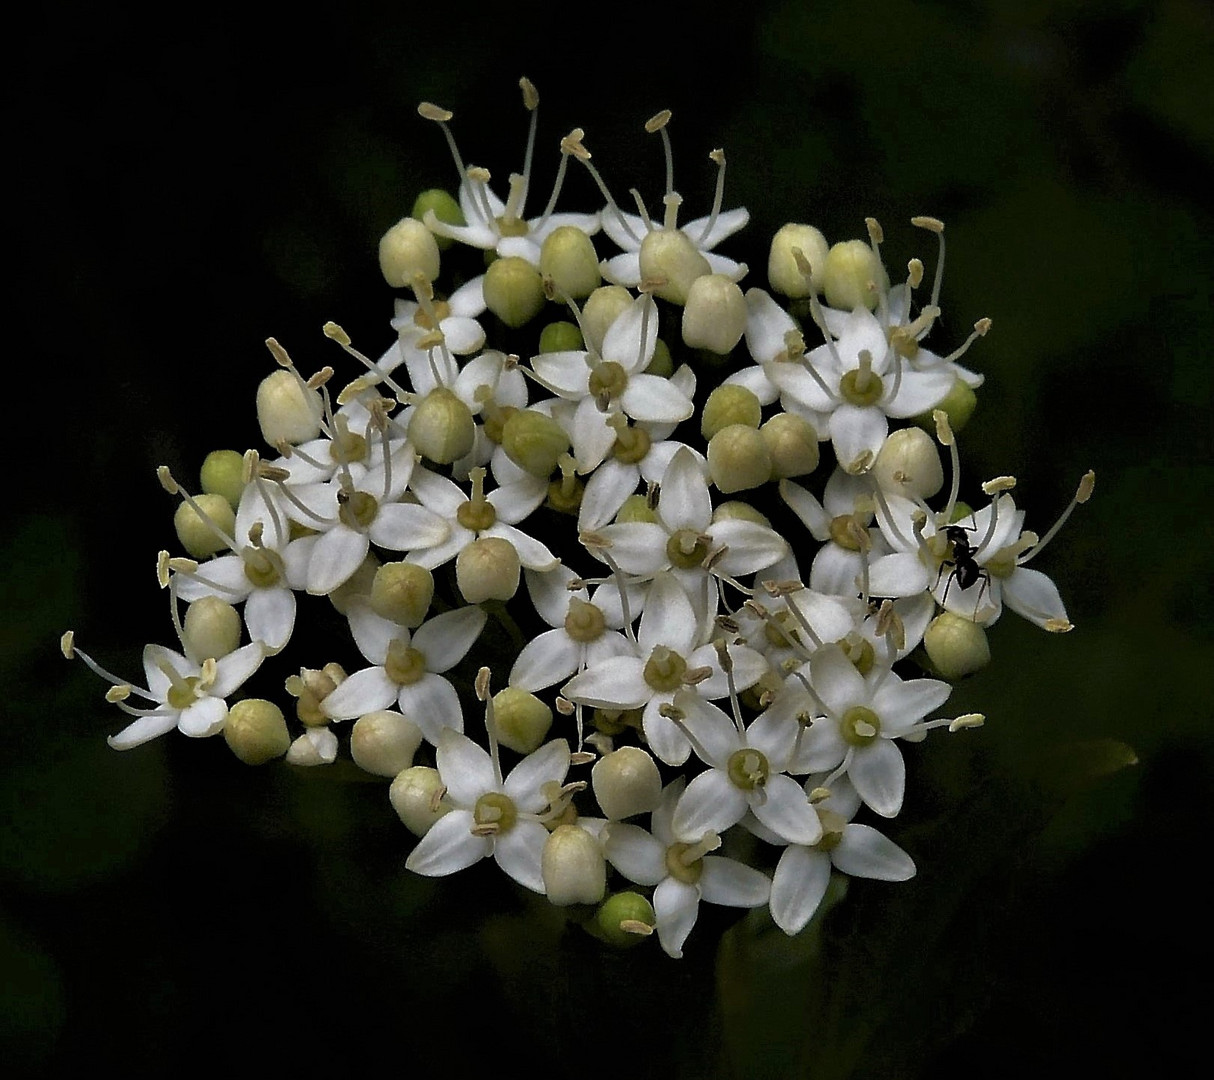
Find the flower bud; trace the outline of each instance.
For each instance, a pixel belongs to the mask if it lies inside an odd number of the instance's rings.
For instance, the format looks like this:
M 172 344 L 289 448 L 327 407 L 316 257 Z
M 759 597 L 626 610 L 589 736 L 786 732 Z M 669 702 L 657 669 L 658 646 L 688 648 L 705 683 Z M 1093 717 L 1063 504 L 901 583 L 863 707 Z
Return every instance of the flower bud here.
M 768 269 L 769 283 L 774 291 L 792 299 L 800 299 L 822 291 L 824 274 L 829 248 L 824 236 L 817 228 L 809 225 L 789 223 L 780 228 L 773 238 L 769 254 Z M 806 281 L 793 250 L 798 248 L 811 270 L 810 280 Z
M 532 753 L 541 746 L 552 724 L 553 717 L 552 710 L 535 695 L 516 687 L 508 686 L 493 696 L 494 716 L 499 741 L 512 750 L 524 755 Z
M 470 453 L 475 440 L 475 422 L 467 405 L 452 391 L 441 385 L 431 390 L 416 408 L 410 420 L 408 430 L 409 438 L 418 453 L 438 464 L 450 464 Z
M 227 544 L 199 515 L 189 503 L 181 502 L 174 512 L 174 527 L 179 540 L 191 558 L 200 559 L 227 549 Z M 231 505 L 222 495 L 201 493 L 193 500 L 219 529 L 231 536 L 235 526 L 235 514 Z
M 930 433 L 935 433 L 936 425 L 932 412 L 936 409 L 943 410 L 948 417 L 949 423 L 954 433 L 961 431 L 965 426 L 976 408 L 977 398 L 974 390 L 959 378 L 956 378 L 951 389 L 942 401 L 930 410 L 914 418 L 914 422 Z
M 296 739 L 289 748 L 286 755 L 287 763 L 294 766 L 307 767 L 330 764 L 337 759 L 338 742 L 335 734 L 329 727 L 311 727 Z
M 709 440 L 720 430 L 734 423 L 757 429 L 761 422 L 761 405 L 756 395 L 749 389 L 740 385 L 723 383 L 711 392 L 701 411 L 701 432 L 704 439 Z
M 424 223 L 428 211 L 433 211 L 437 219 L 442 223 L 459 227 L 466 227 L 466 219 L 458 203 L 447 191 L 440 189 L 429 189 L 418 194 L 409 216 Z M 440 252 L 448 249 L 454 242 L 451 238 L 435 235 L 435 241 Z
M 719 431 L 709 440 L 707 456 L 710 476 L 717 489 L 726 494 L 757 487 L 767 482 L 772 475 L 772 459 L 765 440 L 760 431 L 742 424 L 731 424 Z
M 223 728 L 223 734 L 228 746 L 239 760 L 250 765 L 259 765 L 286 754 L 292 743 L 283 712 L 278 706 L 267 700 L 250 698 L 236 702 L 229 710 Z
M 706 274 L 695 279 L 688 289 L 682 320 L 682 339 L 688 347 L 705 349 L 722 356 L 729 354 L 741 339 L 746 327 L 748 311 L 744 296 L 737 284 L 722 274 Z
M 435 236 L 421 221 L 411 217 L 406 217 L 399 221 L 384 234 L 379 243 L 379 262 L 381 271 L 388 285 L 394 288 L 410 288 L 419 274 L 426 282 L 432 282 L 439 276 L 440 256 Z
M 540 258 L 540 272 L 543 278 L 551 278 L 557 290 L 572 299 L 581 299 L 590 295 L 601 283 L 598 257 L 590 237 L 581 229 L 571 225 L 558 226 L 542 243 Z
M 518 589 L 521 570 L 519 556 L 513 544 L 502 538 L 489 536 L 476 539 L 462 549 L 456 559 L 456 584 L 467 603 L 474 604 L 490 599 L 509 600 Z
M 401 772 L 393 781 L 389 793 L 391 804 L 405 826 L 418 837 L 424 836 L 433 824 L 452 809 L 450 805 L 440 801 L 441 795 L 445 788 L 437 769 L 425 766 L 414 766 Z
M 236 649 L 240 641 L 242 625 L 240 615 L 232 605 L 214 596 L 204 596 L 189 605 L 183 623 L 183 644 L 186 655 L 198 665 L 209 658 L 220 659 Z
M 553 905 L 563 906 L 578 903 L 591 904 L 600 902 L 605 895 L 606 881 L 606 863 L 597 838 L 585 829 L 575 824 L 563 824 L 551 833 L 544 845 L 541 862 L 541 871 L 547 897 Z
M 655 343 L 654 355 L 645 369 L 645 373 L 657 375 L 668 379 L 674 372 L 674 364 L 669 347 L 664 340 L 658 338 Z
M 870 245 L 860 240 L 838 242 L 831 247 L 826 257 L 822 283 L 828 305 L 843 310 L 851 310 L 859 307 L 876 308 L 879 290 L 887 286 L 888 280 L 885 271 Z
M 651 934 L 656 925 L 656 915 L 651 903 L 641 894 L 630 891 L 613 894 L 601 906 L 596 914 L 595 924 L 600 935 L 610 944 L 620 947 L 630 947 L 639 943 Z
M 759 429 L 770 452 L 772 463 L 772 479 L 781 479 L 805 475 L 813 471 L 817 466 L 819 459 L 819 448 L 817 434 L 813 426 L 801 416 L 793 413 L 779 413 L 771 418 Z
M 717 505 L 713 510 L 712 519 L 713 523 L 729 520 L 736 520 L 749 521 L 770 528 L 772 524 L 767 517 L 748 503 L 740 500 L 728 500 Z
M 281 441 L 297 444 L 316 438 L 319 434 L 323 407 L 319 393 L 306 387 L 294 373 L 280 368 L 267 376 L 259 385 L 256 396 L 256 408 L 259 425 L 265 442 L 276 449 Z
M 417 724 L 397 711 L 380 710 L 366 714 L 358 719 L 351 730 L 350 749 L 355 763 L 365 771 L 379 776 L 392 777 L 411 767 L 414 756 L 422 740 L 422 733 Z
M 885 440 L 870 473 L 883 491 L 913 499 L 928 499 L 941 490 L 944 480 L 942 465 L 936 443 L 926 432 L 916 426 L 895 430 Z
M 487 307 L 510 328 L 519 328 L 536 316 L 544 306 L 545 296 L 540 273 L 523 258 L 516 256 L 508 256 L 496 259 L 488 268 L 484 277 L 483 292 Z
M 588 338 L 588 346 L 595 352 L 601 351 L 606 332 L 615 319 L 632 305 L 634 299 L 625 287 L 614 285 L 600 287 L 590 294 L 583 306 L 582 315 L 582 327 Z
M 569 437 L 559 423 L 550 416 L 531 409 L 514 411 L 503 426 L 501 446 L 509 459 L 529 474 L 538 478 L 547 478 L 557 466 L 558 459 L 570 449 Z
M 923 645 L 937 673 L 946 680 L 955 681 L 980 670 L 988 664 L 991 656 L 985 630 L 979 624 L 945 610 L 929 624 L 924 636 Z
M 687 235 L 680 230 L 657 229 L 648 232 L 642 240 L 639 252 L 640 272 L 643 281 L 663 281 L 654 291 L 654 295 L 680 306 L 686 302 L 691 285 L 697 278 L 711 273 L 711 266 Z
M 611 752 L 598 760 L 591 770 L 592 786 L 597 801 L 605 816 L 613 821 L 654 810 L 660 801 L 662 783 L 658 768 L 650 754 L 638 747 L 626 746 Z
M 585 347 L 581 331 L 576 324 L 565 321 L 558 321 L 546 325 L 541 332 L 539 340 L 539 350 L 541 354 L 566 351 L 580 351 Z
M 615 516 L 615 523 L 627 523 L 638 522 L 653 523 L 658 520 L 655 509 L 649 506 L 647 496 L 640 494 L 635 494 L 627 497 Z
M 200 485 L 204 493 L 221 495 L 227 500 L 234 510 L 238 507 L 243 490 L 244 458 L 240 453 L 232 450 L 214 450 L 207 455 L 200 470 Z
M 415 628 L 423 622 L 429 610 L 434 591 L 434 578 L 430 570 L 415 563 L 401 561 L 383 564 L 376 572 L 371 586 L 370 601 L 371 608 L 377 615 L 409 628 Z
M 380 566 L 379 560 L 369 552 L 366 558 L 349 578 L 329 594 L 328 598 L 333 607 L 341 614 L 349 616 L 352 604 L 369 602 L 375 576 Z

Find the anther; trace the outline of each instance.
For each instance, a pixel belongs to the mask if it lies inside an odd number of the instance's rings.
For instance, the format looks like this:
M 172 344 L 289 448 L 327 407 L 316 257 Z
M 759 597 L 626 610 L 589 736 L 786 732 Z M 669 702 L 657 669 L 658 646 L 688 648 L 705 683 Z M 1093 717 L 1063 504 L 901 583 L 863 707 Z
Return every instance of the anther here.
M 920 228 L 939 234 L 944 231 L 944 223 L 936 218 L 928 216 L 915 216 L 910 219 L 913 226 Z
M 528 111 L 532 111 L 536 109 L 539 103 L 539 96 L 538 91 L 532 82 L 524 76 L 519 81 L 519 86 L 522 92 L 524 105 Z
M 417 108 L 418 114 L 425 119 L 440 123 L 444 123 L 451 120 L 454 114 L 450 111 L 430 102 L 422 101 Z
M 329 366 L 325 366 L 311 376 L 306 382 L 307 389 L 316 390 L 324 386 L 334 376 L 334 369 Z
M 949 732 L 954 732 L 965 729 L 982 727 L 985 722 L 985 716 L 980 713 L 971 713 L 958 716 L 949 723 L 948 728 Z
M 290 369 L 294 366 L 286 350 L 272 337 L 265 339 L 265 344 L 277 363 L 283 368 Z
M 110 687 L 106 692 L 104 696 L 106 701 L 110 703 L 115 703 L 126 700 L 130 695 L 132 691 L 132 687 L 128 684 L 118 684 Z
M 654 134 L 666 126 L 672 117 L 672 112 L 668 109 L 663 109 L 646 121 L 644 126 L 647 133 Z
M 168 586 L 170 578 L 170 565 L 171 559 L 168 550 L 162 550 L 158 553 L 157 562 L 157 579 L 159 587 L 163 589 Z
M 808 801 L 812 804 L 823 802 L 831 797 L 832 793 L 830 789 L 826 787 L 816 787 L 809 792 L 807 796 Z
M 865 222 L 871 244 L 878 245 L 884 241 L 884 236 L 883 231 L 878 221 L 874 218 L 870 217 L 866 217 Z
M 74 631 L 68 630 L 60 637 L 60 650 L 65 659 L 71 660 L 74 659 Z
M 576 705 L 568 699 L 558 695 L 555 700 L 556 711 L 564 716 L 573 716 L 576 710 Z
M 989 496 L 1014 489 L 1017 482 L 1014 476 L 1006 475 L 993 478 L 981 485 L 983 492 Z
M 478 672 L 474 684 L 475 692 L 478 700 L 483 702 L 487 700 L 489 696 L 489 692 L 491 676 L 490 668 L 482 666 Z

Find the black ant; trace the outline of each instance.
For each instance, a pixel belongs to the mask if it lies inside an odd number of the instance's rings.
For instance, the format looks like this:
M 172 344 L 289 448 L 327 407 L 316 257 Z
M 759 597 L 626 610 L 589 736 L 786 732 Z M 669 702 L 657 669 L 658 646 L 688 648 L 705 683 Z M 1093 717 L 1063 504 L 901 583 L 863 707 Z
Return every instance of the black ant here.
M 984 583 L 984 588 L 990 588 L 990 573 L 976 562 L 977 549 L 970 543 L 969 534 L 973 529 L 957 525 L 949 525 L 943 531 L 951 547 L 951 558 L 942 560 L 936 581 L 936 586 L 945 567 L 951 567 L 943 596 L 940 601 L 942 607 L 946 605 L 948 592 L 954 580 L 965 590 L 981 579 Z M 975 605 L 975 613 L 981 600 L 981 589 Z

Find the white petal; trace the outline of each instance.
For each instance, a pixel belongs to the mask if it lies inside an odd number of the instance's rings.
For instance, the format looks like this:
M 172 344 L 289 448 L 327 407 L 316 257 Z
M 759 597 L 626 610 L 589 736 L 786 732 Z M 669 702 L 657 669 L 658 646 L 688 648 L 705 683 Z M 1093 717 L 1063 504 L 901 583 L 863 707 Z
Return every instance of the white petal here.
M 605 526 L 596 532 L 609 542 L 608 552 L 626 574 L 653 575 L 669 566 L 669 560 L 665 548 L 670 535 L 662 525 L 651 522 L 631 522 Z
M 770 880 L 760 872 L 732 859 L 714 856 L 707 856 L 702 860 L 703 870 L 699 885 L 704 900 L 714 904 L 738 907 L 757 907 L 767 903 L 770 895 Z
M 605 333 L 601 355 L 604 360 L 618 363 L 629 373 L 643 371 L 651 361 L 656 345 L 659 319 L 656 304 L 651 296 L 643 294 L 639 297 L 612 322 Z
M 849 824 L 844 830 L 840 841 L 831 853 L 832 862 L 842 871 L 852 876 L 889 881 L 904 881 L 914 876 L 916 869 L 914 862 L 904 850 L 873 828 L 859 824 Z
M 866 805 L 875 812 L 885 817 L 894 817 L 901 810 L 905 786 L 905 765 L 901 752 L 892 740 L 878 738 L 870 744 L 854 752 L 849 769 L 849 776 L 857 791 Z
M 581 645 L 571 639 L 565 629 L 561 628 L 548 631 L 529 641 L 519 654 L 510 672 L 509 685 L 531 692 L 550 686 L 572 675 L 576 672 L 583 654 Z
M 540 354 L 532 358 L 531 366 L 534 373 L 545 387 L 567 400 L 579 401 L 589 393 L 589 383 L 590 367 L 587 361 L 587 353 L 583 351 L 563 351 Z
M 657 423 L 675 424 L 687 419 L 694 413 L 694 405 L 690 397 L 669 380 L 663 377 L 642 372 L 630 376 L 628 384 L 620 398 L 620 404 L 624 412 L 635 420 Z
M 469 605 L 436 616 L 427 621 L 413 633 L 412 646 L 426 657 L 427 671 L 440 673 L 448 670 L 463 659 L 484 628 L 487 618 L 486 613 L 478 606 Z
M 436 765 L 451 802 L 459 808 L 473 808 L 481 796 L 497 788 L 497 780 L 490 756 L 484 749 L 467 737 L 448 728 L 443 730 L 437 742 Z
M 350 676 L 322 701 L 321 708 L 325 715 L 336 720 L 354 719 L 367 713 L 387 708 L 397 699 L 398 687 L 387 675 L 383 667 L 373 665 Z
M 683 945 L 695 923 L 698 913 L 700 892 L 696 887 L 685 884 L 673 878 L 666 878 L 655 889 L 653 903 L 659 940 L 664 951 L 673 958 L 681 958 Z
M 801 785 L 786 775 L 772 774 L 763 788 L 763 798 L 751 797 L 750 807 L 757 819 L 788 843 L 803 845 L 813 845 L 821 839 L 822 829 L 817 811 L 811 806 Z
M 697 629 L 696 615 L 687 594 L 674 576 L 668 574 L 657 577 L 651 586 L 637 634 L 641 653 L 647 660 L 652 649 L 664 645 L 686 659 L 695 640 Z
M 617 709 L 639 708 L 650 700 L 653 692 L 642 676 L 644 661 L 634 656 L 622 656 L 607 660 L 577 675 L 562 688 L 561 694 L 572 701 L 600 708 Z
M 869 692 L 859 672 L 838 646 L 831 645 L 816 651 L 810 661 L 811 685 L 833 716 L 841 717 L 846 710 L 855 705 L 868 705 Z
M 662 699 L 653 699 L 645 705 L 642 718 L 643 731 L 650 750 L 665 764 L 679 766 L 686 762 L 691 752 L 690 744 L 686 736 L 674 722 L 660 713 L 660 708 L 663 703 Z
M 873 406 L 865 407 L 842 405 L 833 412 L 831 422 L 831 438 L 839 463 L 848 473 L 855 474 L 866 472 L 872 466 L 888 433 L 888 423 L 885 413 Z
M 793 846 L 786 849 L 779 861 L 772 882 L 770 902 L 772 918 L 786 934 L 795 935 L 805 927 L 816 912 L 829 884 L 831 861 L 827 855 L 802 847 Z
M 428 548 L 442 543 L 451 535 L 451 526 L 445 519 L 422 505 L 407 503 L 392 503 L 381 506 L 369 529 L 370 537 L 378 546 L 394 551 L 405 551 L 417 548 Z
M 714 768 L 705 771 L 690 782 L 675 807 L 672 826 L 676 838 L 685 843 L 696 843 L 708 832 L 722 833 L 741 819 L 747 808 L 747 797 L 732 783 L 724 771 Z
M 1045 627 L 1047 622 L 1070 624 L 1059 592 L 1052 580 L 1043 573 L 1020 566 L 1009 577 L 1003 580 L 1003 598 L 1008 607 L 1018 614 L 1039 626 Z
M 181 711 L 177 727 L 186 735 L 192 737 L 209 737 L 219 733 L 222 729 L 228 714 L 228 708 L 225 701 L 217 697 L 203 697 Z
M 471 831 L 473 818 L 470 810 L 453 810 L 438 819 L 430 828 L 406 861 L 407 868 L 423 876 L 442 876 L 462 870 L 493 852 L 493 842 L 490 838 L 474 836 Z
M 269 652 L 275 653 L 281 650 L 290 639 L 294 624 L 296 611 L 296 602 L 293 592 L 286 588 L 254 589 L 249 597 L 244 613 L 250 636 L 253 640 L 262 642 Z
M 360 566 L 369 549 L 369 538 L 365 533 L 357 532 L 343 524 L 338 524 L 319 538 L 313 549 L 308 568 L 307 591 L 314 595 L 326 595 L 345 582 Z
M 427 741 L 437 745 L 444 731 L 463 732 L 462 710 L 458 695 L 449 681 L 441 675 L 427 672 L 420 681 L 409 686 L 400 687 L 396 700 L 401 711 L 420 727 Z
M 125 750 L 134 748 L 173 730 L 177 725 L 179 710 L 172 710 L 164 713 L 157 713 L 146 715 L 137 719 L 117 734 L 108 738 L 107 742 L 110 747 L 117 750 Z
M 258 642 L 252 642 L 219 659 L 216 666 L 216 677 L 209 690 L 210 695 L 219 698 L 227 698 L 238 688 L 259 668 L 266 654 Z
M 563 783 L 569 767 L 570 755 L 568 743 L 563 739 L 554 739 L 520 761 L 505 779 L 504 791 L 516 804 L 520 811 L 528 813 L 538 813 L 548 805 L 549 800 L 541 791 L 542 786 L 550 782 Z
M 602 462 L 586 483 L 580 506 L 578 524 L 579 531 L 592 531 L 606 525 L 614 516 L 629 496 L 636 491 L 639 479 L 639 472 L 636 465 L 629 465 L 613 460 L 607 460 Z
M 662 521 L 672 532 L 688 528 L 702 533 L 711 523 L 712 509 L 710 493 L 703 472 L 689 449 L 681 448 L 674 453 L 662 477 L 657 509 Z
M 514 880 L 532 891 L 543 894 L 545 890 L 541 869 L 543 849 L 549 835 L 547 829 L 537 821 L 520 820 L 512 827 L 494 838 L 494 857 L 499 866 Z

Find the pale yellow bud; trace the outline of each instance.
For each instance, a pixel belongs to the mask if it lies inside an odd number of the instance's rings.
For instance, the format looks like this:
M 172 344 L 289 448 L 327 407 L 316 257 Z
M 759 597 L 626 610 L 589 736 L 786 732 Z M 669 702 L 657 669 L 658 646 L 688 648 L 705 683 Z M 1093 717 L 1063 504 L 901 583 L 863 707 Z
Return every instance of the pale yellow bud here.
M 236 702 L 229 710 L 223 729 L 224 738 L 232 752 L 245 764 L 254 765 L 262 764 L 286 754 L 291 745 L 291 739 L 283 713 L 279 707 L 270 701 L 250 698 Z
M 487 307 L 510 328 L 520 328 L 537 315 L 546 303 L 541 274 L 522 257 L 510 256 L 497 259 L 487 269 L 484 280 L 483 293 Z
M 391 804 L 405 826 L 418 837 L 424 836 L 433 824 L 453 808 L 440 800 L 445 789 L 440 776 L 436 769 L 424 766 L 414 766 L 404 770 L 394 779 L 389 792 Z
M 186 551 L 192 558 L 199 559 L 228 549 L 228 545 L 198 514 L 193 507 L 185 502 L 181 502 L 174 512 L 174 527 L 179 540 Z M 201 493 L 193 499 L 214 525 L 231 537 L 235 526 L 235 514 L 231 505 L 222 495 Z
M 369 553 L 353 575 L 328 595 L 328 599 L 334 608 L 343 615 L 349 615 L 353 603 L 368 602 L 373 587 L 374 579 L 380 564 L 377 558 Z
M 430 570 L 417 564 L 405 561 L 383 564 L 376 572 L 371 586 L 370 603 L 373 611 L 378 615 L 409 628 L 417 627 L 423 622 L 429 610 L 434 591 L 434 578 Z
M 773 238 L 769 254 L 768 271 L 769 281 L 773 290 L 792 299 L 800 299 L 821 291 L 829 247 L 823 234 L 816 228 L 809 225 L 789 223 L 780 228 Z M 812 271 L 811 278 L 807 280 L 795 254 L 794 250 L 799 250 L 804 261 Z
M 986 634 L 982 626 L 946 610 L 936 617 L 928 627 L 923 640 L 924 647 L 936 671 L 942 677 L 953 682 L 980 670 L 989 663 L 991 656 Z
M 756 395 L 746 387 L 725 382 L 712 391 L 706 401 L 701 412 L 701 434 L 705 440 L 709 440 L 720 430 L 734 423 L 757 429 L 761 422 L 761 405 Z
M 381 271 L 387 283 L 394 288 L 411 288 L 419 275 L 428 283 L 438 278 L 440 266 L 440 253 L 435 237 L 422 221 L 407 216 L 390 228 L 381 239 L 379 245 L 379 260 Z
M 395 711 L 381 710 L 366 714 L 358 719 L 351 730 L 350 749 L 355 763 L 365 771 L 379 776 L 394 777 L 411 766 L 416 752 L 423 738 L 421 730 L 415 722 Z
M 615 319 L 632 305 L 634 299 L 625 287 L 615 285 L 600 287 L 590 294 L 583 306 L 582 315 L 582 328 L 587 336 L 587 345 L 596 352 L 601 352 L 606 332 Z
M 220 659 L 236 649 L 240 641 L 242 624 L 240 615 L 232 605 L 216 597 L 204 596 L 189 605 L 183 624 L 183 644 L 186 655 L 196 663 L 200 664 L 208 658 Z
M 468 406 L 452 391 L 441 385 L 430 391 L 415 410 L 410 420 L 408 431 L 410 441 L 420 454 L 432 461 L 441 464 L 450 464 L 471 452 L 475 438 L 475 422 Z
M 317 391 L 307 389 L 292 372 L 280 368 L 267 376 L 259 385 L 256 396 L 256 408 L 259 425 L 265 442 L 276 449 L 281 441 L 296 445 L 319 436 L 323 408 L 321 397 Z
M 456 559 L 456 577 L 459 590 L 468 603 L 473 604 L 492 599 L 507 601 L 516 593 L 520 581 L 521 565 L 517 551 L 511 543 L 503 538 L 489 536 L 476 539 L 462 549 Z
M 927 499 L 939 492 L 943 486 L 944 478 L 940 455 L 934 440 L 921 428 L 912 427 L 895 430 L 885 440 L 870 473 L 884 491 L 914 499 Z
M 647 233 L 642 241 L 639 253 L 640 271 L 643 280 L 665 282 L 654 290 L 655 295 L 672 303 L 681 305 L 686 302 L 691 285 L 697 278 L 711 273 L 711 266 L 687 235 L 680 230 L 657 229 Z
M 748 503 L 740 500 L 728 500 L 719 504 L 714 508 L 712 516 L 713 522 L 732 520 L 740 520 L 753 522 L 771 528 L 771 522 L 767 517 Z
M 569 437 L 559 423 L 551 417 L 535 410 L 525 409 L 512 413 L 503 426 L 501 444 L 504 451 L 509 459 L 532 476 L 545 479 L 554 471 L 561 456 L 569 451 L 570 445 Z
M 888 286 L 888 277 L 870 245 L 860 240 L 838 242 L 831 247 L 826 258 L 822 285 L 828 305 L 845 310 L 851 310 L 858 307 L 876 308 L 880 289 Z
M 963 429 L 972 415 L 977 405 L 977 397 L 973 389 L 960 379 L 956 378 L 949 392 L 933 411 L 942 410 L 947 416 L 951 430 L 955 433 Z M 934 432 L 936 428 L 935 421 L 930 412 L 915 417 L 915 422 L 930 432 Z
M 563 906 L 578 903 L 597 903 L 604 898 L 606 885 L 606 863 L 597 838 L 580 826 L 572 824 L 560 825 L 548 838 L 542 851 L 541 870 L 547 898 L 553 904 Z
M 662 783 L 659 771 L 651 755 L 641 748 L 629 746 L 615 750 L 601 758 L 592 768 L 591 777 L 594 794 L 604 815 L 611 820 L 619 820 L 655 809 L 660 801 Z
M 819 445 L 816 431 L 808 421 L 795 413 L 780 413 L 768 420 L 760 429 L 771 456 L 773 479 L 782 479 L 808 474 L 816 468 L 819 460 Z
M 771 478 L 772 470 L 771 456 L 763 435 L 756 429 L 740 424 L 732 424 L 717 432 L 709 442 L 707 456 L 709 472 L 713 482 L 721 492 L 727 494 L 760 486 Z
M 650 506 L 645 495 L 635 494 L 628 497 L 621 506 L 614 520 L 619 523 L 643 522 L 652 523 L 658 521 L 656 510 Z
M 547 236 L 541 248 L 540 261 L 540 273 L 543 278 L 551 278 L 558 292 L 570 298 L 579 300 L 590 295 L 602 283 L 598 257 L 590 237 L 582 230 L 571 224 L 559 227 Z
M 207 454 L 200 471 L 200 486 L 204 493 L 222 495 L 235 510 L 238 506 L 243 489 L 244 456 L 234 450 L 217 450 Z
M 746 327 L 748 311 L 744 296 L 737 284 L 721 274 L 706 274 L 695 279 L 688 288 L 682 320 L 682 338 L 687 347 L 705 349 L 722 356 L 731 352 L 741 339 Z
M 530 754 L 541 746 L 552 724 L 553 717 L 552 710 L 537 696 L 516 687 L 508 686 L 493 697 L 494 716 L 499 742 L 522 755 Z

